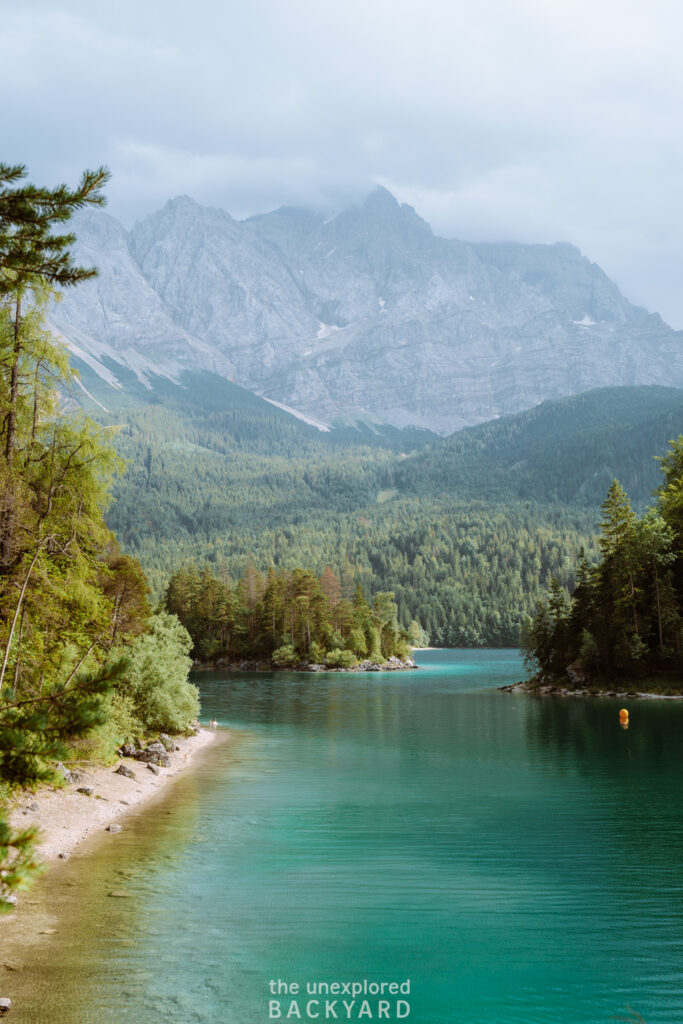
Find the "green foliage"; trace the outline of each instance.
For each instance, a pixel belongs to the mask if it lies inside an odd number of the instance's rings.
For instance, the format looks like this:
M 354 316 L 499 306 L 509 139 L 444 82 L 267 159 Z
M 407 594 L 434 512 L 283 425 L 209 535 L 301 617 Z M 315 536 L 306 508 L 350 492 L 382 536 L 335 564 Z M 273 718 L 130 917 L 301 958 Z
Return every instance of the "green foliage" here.
M 352 668 L 358 661 L 358 657 L 350 650 L 336 648 L 326 653 L 324 663 L 331 668 Z
M 102 704 L 102 722 L 87 730 L 84 735 L 77 737 L 69 736 L 67 755 L 62 759 L 66 762 L 75 761 L 86 761 L 107 764 L 113 760 L 117 750 L 122 744 L 143 733 L 142 725 L 136 716 L 134 704 L 131 699 L 120 692 L 115 683 L 115 688 L 104 696 Z
M 106 697 L 123 666 L 115 662 L 95 673 L 80 673 L 70 684 L 59 684 L 38 696 L 15 700 L 8 689 L 0 703 L 0 779 L 4 784 L 25 785 L 53 779 L 53 763 L 68 756 L 68 743 L 74 736 L 83 735 L 103 724 L 106 717 Z M 0 912 L 11 910 L 15 893 L 29 885 L 39 869 L 34 856 L 35 830 L 12 833 L 4 818 L 0 817 Z
M 587 629 L 583 627 L 581 635 L 581 642 L 579 650 L 579 655 L 582 663 L 591 674 L 599 665 L 600 655 L 600 649 L 595 639 Z
M 583 547 L 591 558 L 597 554 L 594 511 L 528 503 L 513 495 L 503 501 L 473 498 L 475 465 L 459 490 L 447 480 L 424 494 L 415 494 L 421 470 L 417 458 L 394 499 L 378 505 L 377 496 L 409 460 L 387 447 L 336 440 L 293 421 L 271 420 L 247 407 L 223 412 L 154 408 L 128 412 L 126 424 L 115 437 L 119 453 L 132 461 L 128 472 L 114 484 L 116 500 L 107 517 L 125 549 L 142 561 L 156 596 L 162 594 L 166 581 L 184 565 L 200 565 L 219 580 L 237 580 L 250 563 L 287 571 L 306 564 L 320 578 L 331 565 L 347 599 L 358 581 L 368 590 L 393 591 L 401 629 L 417 618 L 435 646 L 509 646 L 518 643 L 520 622 L 533 611 L 552 575 L 568 590 L 575 584 L 573 566 Z M 199 657 L 211 658 L 229 642 L 219 616 L 210 616 L 216 632 L 206 636 L 189 625 Z
M 683 394 L 680 389 L 653 386 L 601 388 L 564 399 L 546 401 L 527 411 L 462 430 L 401 461 L 401 473 L 394 477 L 393 486 L 427 496 L 443 492 L 462 498 L 493 501 L 524 501 L 597 507 L 614 476 L 626 485 L 637 507 L 644 507 L 659 482 L 656 462 L 651 453 L 664 448 L 670 438 L 678 433 L 683 415 Z
M 13 699 L 9 690 L 5 692 L 4 699 L 0 706 L 0 778 L 6 782 L 22 785 L 32 782 L 50 780 L 53 776 L 52 762 L 66 757 L 65 741 L 72 736 L 82 734 L 105 721 L 104 698 L 114 682 L 121 674 L 123 666 L 122 661 L 112 659 L 110 664 L 93 672 L 82 672 L 69 683 L 60 683 L 45 689 L 39 696 Z
M 268 658 L 278 667 L 291 667 L 304 660 L 336 667 L 350 667 L 370 651 L 373 658 L 383 660 L 393 655 L 405 658 L 409 653 L 408 634 L 398 626 L 397 607 L 390 592 L 381 592 L 375 595 L 372 606 L 365 599 L 362 586 L 358 585 L 353 601 L 341 596 L 343 588 L 340 580 L 328 565 L 319 579 L 313 572 L 299 568 L 277 572 L 272 568 L 264 576 L 250 563 L 236 585 L 231 586 L 225 575 L 214 577 L 209 570 L 184 567 L 173 574 L 166 589 L 165 608 L 179 618 L 191 635 L 194 655 L 204 660 L 219 656 L 235 659 Z
M 142 561 L 156 596 L 161 594 L 167 578 L 183 564 L 207 565 L 215 576 L 238 579 L 249 561 L 280 570 L 305 565 L 318 574 L 333 565 L 347 596 L 354 583 L 394 593 L 401 628 L 417 618 L 435 646 L 515 646 L 524 617 L 533 614 L 553 575 L 567 591 L 576 587 L 575 567 L 582 548 L 591 562 L 598 558 L 595 511 L 612 477 L 619 475 L 642 507 L 657 482 L 657 464 L 650 454 L 670 438 L 683 413 L 682 391 L 656 387 L 605 389 L 557 401 L 440 439 L 423 432 L 373 434 L 366 430 L 320 433 L 273 408 L 269 414 L 260 400 L 234 385 L 219 388 L 210 378 L 202 382 L 203 402 L 191 397 L 191 382 L 179 398 L 162 389 L 157 404 L 118 413 L 111 422 L 126 422 L 115 439 L 120 454 L 130 460 L 130 471 L 114 485 L 117 499 L 108 518 L 126 550 Z
M 309 654 L 309 658 L 312 663 L 317 664 L 322 663 L 325 657 L 325 651 L 321 644 L 314 640 L 310 645 Z M 349 637 L 352 648 L 355 649 L 354 644 L 354 639 L 357 641 L 359 637 L 363 641 L 365 640 L 357 630 L 354 638 L 353 634 L 353 630 Z M 273 656 L 273 660 L 275 661 L 275 656 Z
M 577 572 L 577 581 L 569 606 L 558 582 L 553 579 L 547 601 L 540 604 L 534 619 L 525 630 L 524 647 L 538 667 L 541 675 L 550 680 L 561 680 L 568 671 L 579 671 L 582 677 L 597 680 L 670 678 L 680 680 L 683 669 L 682 629 L 683 619 L 683 524 L 679 495 L 683 490 L 683 437 L 670 443 L 669 451 L 660 461 L 665 480 L 658 491 L 658 502 L 638 519 L 622 486 L 614 480 L 602 505 L 600 560 L 592 569 L 583 557 Z
M 299 656 L 292 644 L 285 644 L 273 651 L 271 658 L 272 663 L 279 668 L 293 668 L 300 660 Z M 320 651 L 316 644 L 316 654 Z
M 18 282 L 32 286 L 38 281 L 53 285 L 70 286 L 96 275 L 96 269 L 79 267 L 73 264 L 70 248 L 76 240 L 73 234 L 55 234 L 53 228 L 69 220 L 74 211 L 87 205 L 104 206 L 106 201 L 102 191 L 110 176 L 107 168 L 101 167 L 94 171 L 85 171 L 78 186 L 73 190 L 64 185 L 51 189 L 22 183 L 27 173 L 25 166 L 0 164 L 0 294 L 9 292 L 16 295 Z
M 197 711 L 196 693 L 180 676 L 187 676 L 189 639 L 177 622 L 156 624 L 148 635 L 147 583 L 137 560 L 121 553 L 104 519 L 111 481 L 121 463 L 111 445 L 111 431 L 83 416 L 64 416 L 64 398 L 75 382 L 65 351 L 44 327 L 50 284 L 73 285 L 96 274 L 95 270 L 74 265 L 70 250 L 74 235 L 54 232 L 79 206 L 103 204 L 101 188 L 109 176 L 105 169 L 85 173 L 77 189 L 45 189 L 21 183 L 26 169 L 0 165 L 0 793 L 5 797 L 10 787 L 54 780 L 54 764 L 76 750 L 80 756 L 110 757 L 117 740 L 143 719 L 139 680 L 145 639 L 167 672 L 143 713 L 168 727 L 184 728 Z M 0 816 L 0 911 L 12 905 L 13 893 L 28 883 L 38 869 L 33 856 L 34 832 L 13 833 Z M 132 641 L 134 660 L 124 657 Z
M 0 235 L 0 780 L 18 786 L 52 778 L 52 762 L 67 755 L 68 741 L 103 724 L 106 698 L 121 668 L 115 663 L 101 667 L 112 637 L 112 605 L 102 587 L 103 578 L 117 575 L 106 563 L 111 536 L 102 516 L 117 460 L 110 446 L 102 441 L 102 428 L 86 419 L 71 420 L 60 415 L 57 384 L 71 381 L 64 351 L 52 341 L 43 324 L 47 293 L 42 279 L 88 276 L 87 272 L 72 266 L 63 240 L 48 235 L 53 216 L 36 206 L 33 227 L 14 229 L 11 217 L 28 216 L 35 197 L 29 187 L 22 199 L 6 195 Z M 11 836 L 2 822 L 4 839 L 0 863 L 6 894 L 31 876 L 31 838 Z M 27 248 L 32 231 L 35 235 L 35 262 Z M 17 263 L 18 252 L 27 258 L 22 270 Z
M 6 822 L 0 817 L 0 914 L 12 911 L 16 897 L 15 893 L 26 889 L 36 877 L 41 868 L 34 856 L 35 843 L 37 831 L 35 828 L 13 833 Z
M 429 634 L 423 628 L 417 620 L 413 619 L 408 628 L 408 636 L 411 646 L 417 648 L 425 648 L 429 646 L 430 642 Z
M 182 732 L 199 713 L 199 698 L 197 688 L 188 682 L 188 673 L 191 666 L 189 655 L 192 645 L 190 635 L 175 615 L 161 612 L 152 616 L 146 632 L 134 638 L 125 648 L 127 663 L 117 690 L 126 699 L 130 715 L 128 723 L 142 728 L 143 732 L 161 731 Z M 119 721 L 125 721 L 121 715 Z

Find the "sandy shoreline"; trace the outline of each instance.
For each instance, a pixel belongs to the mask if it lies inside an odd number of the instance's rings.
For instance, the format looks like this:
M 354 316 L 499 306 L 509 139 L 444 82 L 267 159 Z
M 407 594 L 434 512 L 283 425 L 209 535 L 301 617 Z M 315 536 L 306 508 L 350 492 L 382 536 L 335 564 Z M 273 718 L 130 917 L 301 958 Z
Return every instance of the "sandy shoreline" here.
M 76 846 L 92 834 L 104 831 L 110 823 L 118 823 L 129 812 L 160 792 L 172 778 L 188 767 L 195 754 L 216 739 L 216 732 L 203 728 L 196 736 L 175 738 L 180 750 L 171 752 L 169 768 L 160 768 L 157 776 L 143 763 L 127 758 L 111 766 L 94 768 L 79 765 L 79 779 L 60 788 L 42 787 L 35 793 L 24 791 L 11 800 L 9 818 L 11 826 L 18 831 L 37 824 L 39 831 L 37 853 L 38 859 L 45 862 L 68 858 Z M 116 774 L 115 768 L 122 762 L 135 771 L 135 779 Z M 77 791 L 79 787 L 94 787 L 93 796 L 87 796 Z

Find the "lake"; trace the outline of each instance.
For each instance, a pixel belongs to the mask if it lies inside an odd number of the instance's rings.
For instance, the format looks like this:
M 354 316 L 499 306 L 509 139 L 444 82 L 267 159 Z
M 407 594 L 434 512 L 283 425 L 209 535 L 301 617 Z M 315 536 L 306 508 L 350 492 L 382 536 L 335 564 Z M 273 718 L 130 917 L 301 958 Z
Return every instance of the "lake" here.
M 385 983 L 385 996 L 361 993 L 348 1013 L 337 995 L 337 1019 L 375 1020 L 384 997 L 389 1017 L 427 1024 L 599 1024 L 625 1012 L 628 1004 L 650 1024 L 675 1024 L 683 1019 L 683 702 L 632 701 L 629 730 L 620 727 L 616 701 L 545 698 L 503 693 L 497 688 L 524 675 L 518 651 L 430 651 L 418 653 L 419 671 L 388 674 L 197 674 L 205 719 L 212 717 L 238 734 L 211 752 L 152 809 L 133 817 L 123 833 L 52 871 L 33 897 L 57 917 L 57 934 L 43 937 L 20 975 L 16 1019 L 28 1024 L 108 1024 L 125 1019 L 140 1024 L 169 1019 L 208 1024 L 265 1024 L 277 1000 L 284 1021 L 294 999 L 304 1021 L 307 999 L 324 1020 L 326 995 L 306 992 L 306 984 Z M 277 992 L 277 982 L 300 985 L 299 994 Z M 129 898 L 110 899 L 109 890 L 123 887 Z M 409 982 L 409 996 L 387 988 Z

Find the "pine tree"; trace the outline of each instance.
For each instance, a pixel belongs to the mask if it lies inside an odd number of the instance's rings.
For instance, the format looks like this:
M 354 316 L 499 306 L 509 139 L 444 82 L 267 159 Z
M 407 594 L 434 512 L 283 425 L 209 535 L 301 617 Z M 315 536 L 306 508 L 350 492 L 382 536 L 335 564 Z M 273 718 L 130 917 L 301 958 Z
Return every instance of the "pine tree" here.
M 88 205 L 103 206 L 107 203 L 102 190 L 111 176 L 105 167 L 85 171 L 75 190 L 63 185 L 50 189 L 22 182 L 28 173 L 25 165 L 0 164 L 0 295 L 20 296 L 39 282 L 64 287 L 74 285 L 95 275 L 95 268 L 83 268 L 74 264 L 70 250 L 75 241 L 74 233 L 55 233 L 54 228 L 68 221 L 76 210 Z
M 333 627 L 338 629 L 337 613 L 337 609 L 342 596 L 342 587 L 340 579 L 337 577 L 329 565 L 325 567 L 320 583 L 321 588 L 327 599 L 332 613 Z
M 608 628 L 612 641 L 612 651 L 616 666 L 624 666 L 630 661 L 633 644 L 639 643 L 638 599 L 639 595 L 636 583 L 636 545 L 637 541 L 636 518 L 627 495 L 616 479 L 610 487 L 602 505 L 601 536 L 599 542 L 603 557 L 600 572 L 601 592 L 612 613 Z
M 67 758 L 67 742 L 105 721 L 106 713 L 103 699 L 125 668 L 125 663 L 115 659 L 108 665 L 90 672 L 82 672 L 66 683 L 54 685 L 40 695 L 16 700 L 6 699 L 0 702 L 0 784 L 23 785 L 54 778 L 53 762 Z M 16 901 L 15 893 L 27 887 L 40 869 L 34 854 L 36 830 L 30 829 L 14 834 L 0 815 L 0 912 L 11 910 Z
M 654 599 L 653 604 L 656 617 L 657 643 L 660 656 L 664 655 L 665 629 L 675 623 L 674 633 L 677 637 L 679 617 L 674 611 L 675 603 L 670 568 L 677 559 L 673 549 L 675 532 L 656 509 L 649 509 L 638 524 L 638 541 L 643 562 Z
M 543 673 L 555 679 L 561 678 L 568 663 L 576 659 L 587 672 L 607 680 L 616 675 L 641 677 L 660 674 L 678 679 L 683 668 L 683 597 L 680 584 L 683 574 L 683 437 L 670 444 L 669 452 L 660 460 L 665 479 L 657 494 L 657 504 L 638 520 L 622 487 L 614 480 L 603 504 L 602 533 L 599 543 L 603 559 L 591 569 L 582 554 L 568 616 L 563 609 L 563 599 L 558 582 L 553 580 L 549 602 L 540 606 L 535 619 L 525 632 L 524 645 Z
M 66 356 L 44 329 L 44 310 L 50 295 L 48 284 L 72 285 L 95 274 L 95 269 L 75 266 L 70 251 L 75 236 L 52 231 L 83 204 L 103 204 L 101 189 L 109 174 L 103 169 L 86 173 L 76 191 L 63 186 L 51 190 L 17 184 L 26 175 L 23 167 L 0 166 L 0 545 L 0 783 L 24 784 L 52 776 L 52 760 L 64 755 L 66 739 L 85 733 L 105 719 L 104 697 L 123 668 L 118 660 L 103 668 L 104 657 L 119 632 L 130 627 L 135 614 L 122 578 L 123 565 L 107 565 L 105 554 L 112 537 L 103 520 L 108 481 L 117 462 L 98 429 L 87 421 L 72 423 L 59 416 L 56 384 L 69 385 L 70 377 Z M 0 908 L 11 906 L 14 891 L 26 883 L 35 870 L 31 832 L 13 835 L 5 822 L 0 819 Z M 138 600 L 138 615 L 146 615 Z

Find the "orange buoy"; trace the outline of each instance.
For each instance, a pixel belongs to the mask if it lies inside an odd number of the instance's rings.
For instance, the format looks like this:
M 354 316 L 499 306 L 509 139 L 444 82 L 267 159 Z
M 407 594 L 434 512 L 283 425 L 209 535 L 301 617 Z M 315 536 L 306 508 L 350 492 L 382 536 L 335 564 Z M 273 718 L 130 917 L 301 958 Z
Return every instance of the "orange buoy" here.
M 619 712 L 619 718 L 622 723 L 629 721 L 629 713 L 627 709 L 622 708 Z

